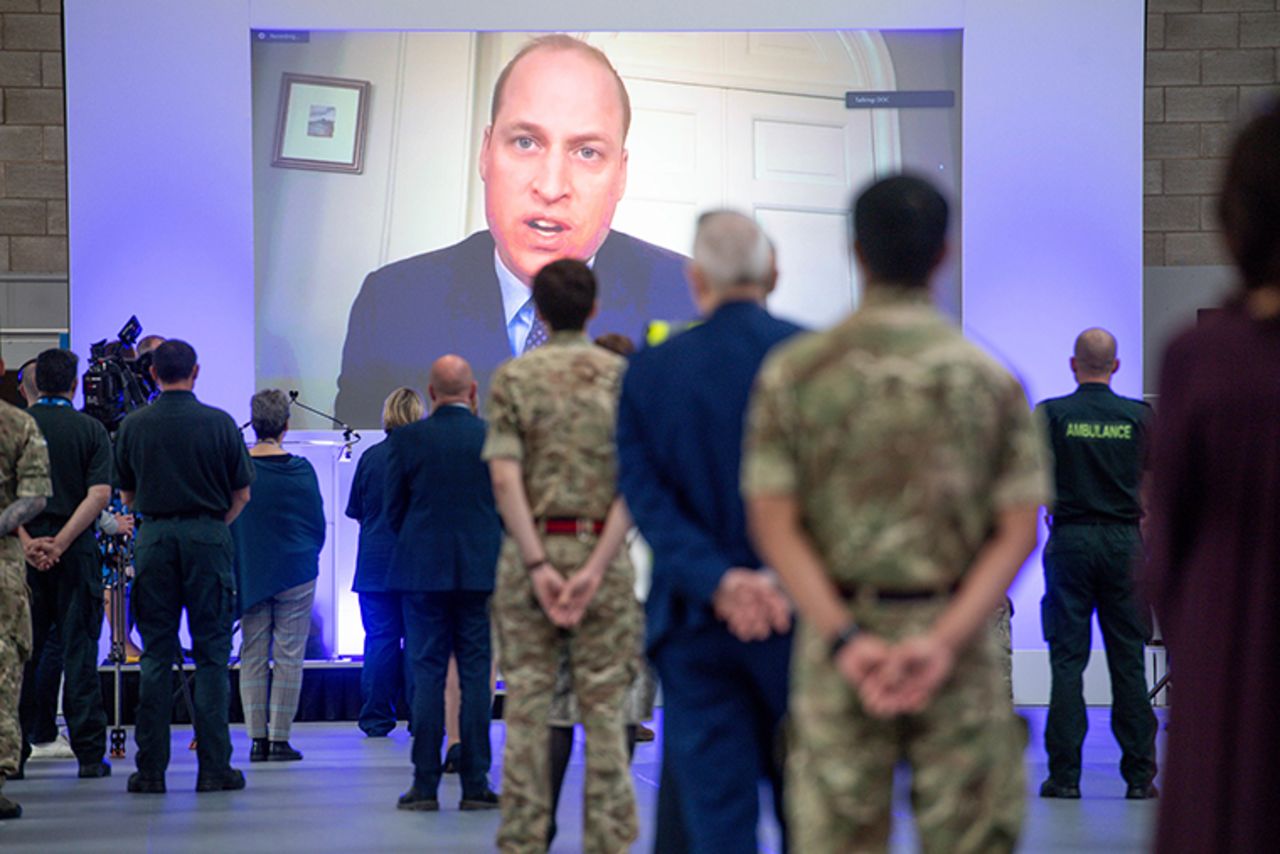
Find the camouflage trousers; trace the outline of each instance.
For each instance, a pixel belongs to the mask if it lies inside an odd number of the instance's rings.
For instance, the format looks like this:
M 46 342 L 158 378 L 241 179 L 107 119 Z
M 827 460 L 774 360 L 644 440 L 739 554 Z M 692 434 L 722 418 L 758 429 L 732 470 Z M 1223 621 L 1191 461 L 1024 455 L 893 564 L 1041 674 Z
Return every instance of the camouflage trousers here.
M 0 786 L 6 777 L 17 773 L 21 760 L 22 734 L 19 716 L 19 704 L 25 663 L 29 658 L 32 642 L 30 609 L 24 563 L 0 559 Z
M 911 797 L 922 851 L 952 854 L 1008 852 L 1015 849 L 1023 818 L 1025 775 L 1022 753 L 1027 741 L 1025 724 L 1013 714 L 997 665 L 993 632 L 982 633 L 958 658 L 953 674 L 923 712 L 885 721 L 864 712 L 855 692 L 829 661 L 828 643 L 803 623 L 798 631 L 792 665 L 791 734 L 785 795 L 793 850 L 811 854 L 887 851 L 889 844 L 894 767 L 904 760 L 912 770 Z M 921 632 L 936 618 L 945 603 L 903 603 L 855 607 L 855 618 L 865 630 L 892 640 Z
M 1006 597 L 997 609 L 994 619 L 992 629 L 994 636 L 1003 686 L 1010 702 L 1013 700 L 1013 661 L 1012 654 L 1011 621 L 1013 610 L 1011 600 Z
M 499 666 L 507 689 L 504 704 L 506 734 L 501 797 L 502 818 L 497 840 L 499 850 L 511 854 L 545 853 L 551 792 L 548 741 L 549 713 L 562 653 L 568 657 L 576 699 L 586 738 L 583 851 L 595 854 L 625 852 L 638 835 L 638 822 L 625 741 L 624 700 L 636 670 L 641 616 L 633 591 L 633 569 L 624 553 L 610 566 L 581 623 L 571 632 L 557 628 L 540 608 L 514 543 L 508 539 L 503 546 L 492 609 L 497 632 Z M 551 536 L 544 541 L 548 557 L 560 573 L 567 575 L 584 562 L 595 539 L 584 542 L 573 537 Z

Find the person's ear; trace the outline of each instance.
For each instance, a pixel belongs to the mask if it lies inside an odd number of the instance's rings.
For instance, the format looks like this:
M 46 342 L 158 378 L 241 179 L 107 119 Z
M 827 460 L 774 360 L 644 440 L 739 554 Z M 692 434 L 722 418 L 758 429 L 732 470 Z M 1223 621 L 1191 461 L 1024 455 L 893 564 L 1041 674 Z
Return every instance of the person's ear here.
M 1069 357 L 1069 366 L 1072 374 L 1075 375 L 1077 374 L 1077 364 L 1076 360 L 1074 356 Z
M 190 378 L 193 383 L 198 377 L 200 372 L 200 365 L 197 363 L 194 368 Z
M 487 173 L 489 169 L 489 162 L 492 155 L 491 147 L 492 141 L 493 126 L 489 125 L 485 129 L 483 133 L 482 145 L 478 159 L 479 171 L 482 182 L 487 182 Z
M 427 388 L 428 396 L 429 400 L 434 404 L 437 399 L 437 395 L 433 385 L 429 384 Z
M 1113 361 L 1113 365 L 1111 371 L 1112 374 L 1118 373 L 1121 364 L 1118 358 Z
M 599 299 L 593 301 L 592 307 L 588 315 L 587 320 L 593 319 L 597 316 L 599 309 Z
M 148 370 L 149 375 L 154 383 L 159 384 L 159 379 L 156 367 L 153 365 L 151 365 Z

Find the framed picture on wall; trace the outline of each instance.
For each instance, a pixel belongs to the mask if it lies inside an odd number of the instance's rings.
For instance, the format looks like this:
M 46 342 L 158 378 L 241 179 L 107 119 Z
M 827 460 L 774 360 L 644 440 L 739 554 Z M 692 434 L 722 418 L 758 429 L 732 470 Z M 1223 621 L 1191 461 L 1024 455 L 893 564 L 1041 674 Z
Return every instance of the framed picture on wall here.
M 282 79 L 272 165 L 277 167 L 352 173 L 362 173 L 370 83 L 365 81 L 284 73 Z

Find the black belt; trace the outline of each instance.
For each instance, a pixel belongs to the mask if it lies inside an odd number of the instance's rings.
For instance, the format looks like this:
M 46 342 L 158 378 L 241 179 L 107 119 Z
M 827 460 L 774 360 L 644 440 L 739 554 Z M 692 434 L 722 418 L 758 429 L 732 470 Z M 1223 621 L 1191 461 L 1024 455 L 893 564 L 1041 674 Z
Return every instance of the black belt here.
M 219 515 L 209 511 L 201 511 L 199 512 L 168 514 L 144 514 L 144 521 L 180 521 L 213 520 L 221 521 L 225 519 L 225 515 Z
M 1112 517 L 1092 516 L 1080 516 L 1061 519 L 1051 516 L 1050 528 L 1073 526 L 1136 526 L 1140 524 L 1140 519 L 1123 520 Z
M 866 598 L 872 601 L 894 602 L 913 601 L 924 601 L 951 596 L 958 588 L 958 583 L 942 589 L 888 589 L 862 584 L 836 584 L 837 589 L 846 600 L 857 600 Z

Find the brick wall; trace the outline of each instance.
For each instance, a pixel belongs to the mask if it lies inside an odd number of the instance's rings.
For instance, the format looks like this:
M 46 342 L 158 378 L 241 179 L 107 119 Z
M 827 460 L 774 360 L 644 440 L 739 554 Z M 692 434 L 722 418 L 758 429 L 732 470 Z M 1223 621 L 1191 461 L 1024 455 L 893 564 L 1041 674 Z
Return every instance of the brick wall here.
M 1280 0 L 1148 0 L 1146 64 L 1144 167 L 1144 265 L 1158 267 L 1226 264 L 1214 212 L 1214 193 L 1233 130 L 1266 98 L 1280 93 Z
M 23 273 L 66 273 L 67 267 L 66 175 L 63 97 L 61 2 L 57 0 L 0 0 L 0 209 L 0 272 Z

